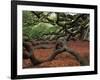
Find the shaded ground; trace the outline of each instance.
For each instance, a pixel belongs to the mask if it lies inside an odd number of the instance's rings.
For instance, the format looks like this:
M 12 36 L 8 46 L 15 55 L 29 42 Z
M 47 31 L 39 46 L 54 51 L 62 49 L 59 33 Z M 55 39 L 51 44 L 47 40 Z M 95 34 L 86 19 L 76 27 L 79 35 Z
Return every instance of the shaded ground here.
M 75 58 L 75 57 L 70 54 L 66 52 L 64 52 L 62 53 L 57 55 L 54 60 L 41 63 L 41 64 L 33 66 L 30 60 L 31 59 L 24 59 L 23 62 L 23 68 L 38 67 L 55 67 L 70 66 L 80 66 L 80 64 Z M 76 40 L 78 41 L 69 41 L 67 45 L 74 50 L 80 53 L 80 55 L 84 60 L 87 65 L 89 65 L 89 42 L 87 41 L 80 41 Z M 34 53 L 37 58 L 41 60 L 45 60 L 47 57 L 48 59 L 48 57 L 53 51 L 53 49 L 37 49 L 37 51 L 36 49 Z M 66 53 L 68 54 L 65 54 Z

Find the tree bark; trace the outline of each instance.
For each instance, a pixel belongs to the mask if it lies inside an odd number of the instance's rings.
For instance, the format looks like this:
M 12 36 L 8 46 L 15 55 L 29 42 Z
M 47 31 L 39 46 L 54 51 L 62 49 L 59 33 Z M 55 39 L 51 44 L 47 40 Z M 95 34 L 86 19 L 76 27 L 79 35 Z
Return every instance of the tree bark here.
M 81 66 L 85 65 L 85 63 L 82 58 L 79 54 L 80 53 L 76 52 L 73 50 L 67 47 L 65 48 L 64 48 L 56 50 L 52 53 L 51 54 L 46 60 L 42 61 L 41 61 L 37 58 L 34 56 L 34 48 L 31 53 L 32 54 L 33 54 L 30 58 L 33 64 L 34 65 L 39 64 L 44 62 L 53 60 L 57 55 L 62 53 L 63 52 L 67 52 L 74 56 L 75 57 L 78 62 L 79 60 L 79 62 Z

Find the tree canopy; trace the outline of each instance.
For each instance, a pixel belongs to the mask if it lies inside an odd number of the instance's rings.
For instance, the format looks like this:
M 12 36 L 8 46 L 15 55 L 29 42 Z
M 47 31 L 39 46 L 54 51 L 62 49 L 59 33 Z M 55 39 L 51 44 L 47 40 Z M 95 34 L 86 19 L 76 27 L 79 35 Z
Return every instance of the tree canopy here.
M 67 41 L 68 40 L 69 40 L 73 38 L 78 39 L 85 40 L 89 40 L 89 14 L 72 13 L 64 12 L 47 12 L 31 11 L 23 11 L 23 37 L 24 41 L 26 39 L 30 40 L 34 39 L 39 40 L 52 40 L 57 39 L 61 37 L 65 37 Z

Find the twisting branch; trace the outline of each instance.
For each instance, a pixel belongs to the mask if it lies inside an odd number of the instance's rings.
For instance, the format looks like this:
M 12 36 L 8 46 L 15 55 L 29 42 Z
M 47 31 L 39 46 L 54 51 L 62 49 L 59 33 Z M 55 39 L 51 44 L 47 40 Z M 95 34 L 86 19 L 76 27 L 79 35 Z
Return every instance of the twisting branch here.
M 28 53 L 32 56 L 30 56 L 31 61 L 33 64 L 34 65 L 39 64 L 44 62 L 53 60 L 57 55 L 62 53 L 63 52 L 67 52 L 74 56 L 75 57 L 78 62 L 79 60 L 80 65 L 85 65 L 85 63 L 82 59 L 78 52 L 75 51 L 70 48 L 69 49 L 63 41 L 62 43 L 63 47 L 59 49 L 55 49 L 53 53 L 51 53 L 51 54 L 46 60 L 42 60 L 42 61 L 35 57 L 34 52 L 34 50 L 39 48 L 43 48 L 47 49 L 51 47 L 44 46 L 40 45 L 42 46 L 35 47 Z

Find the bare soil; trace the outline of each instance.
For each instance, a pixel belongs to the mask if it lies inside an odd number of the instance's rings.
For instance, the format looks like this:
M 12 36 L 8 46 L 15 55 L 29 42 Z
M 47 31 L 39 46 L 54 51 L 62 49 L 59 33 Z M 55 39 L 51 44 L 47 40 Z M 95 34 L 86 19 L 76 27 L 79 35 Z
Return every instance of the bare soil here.
M 80 66 L 80 63 L 76 60 L 74 56 L 73 57 L 70 53 L 64 52 L 62 53 L 57 55 L 54 60 L 41 63 L 41 64 L 36 65 L 32 65 L 31 61 L 29 60 L 31 59 L 23 59 L 23 68 L 34 68 L 35 66 L 35 68 L 50 67 L 56 67 L 71 66 Z M 68 45 L 68 47 L 74 50 L 79 53 L 80 53 L 80 55 L 84 60 L 87 64 L 88 66 L 89 64 L 89 54 L 90 56 L 89 51 L 89 41 L 82 41 L 79 40 L 75 41 L 69 41 L 67 45 Z M 34 53 L 34 54 L 36 57 L 37 58 L 40 60 L 44 60 L 48 58 L 48 56 L 49 56 L 53 53 L 53 49 L 36 49 Z

